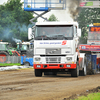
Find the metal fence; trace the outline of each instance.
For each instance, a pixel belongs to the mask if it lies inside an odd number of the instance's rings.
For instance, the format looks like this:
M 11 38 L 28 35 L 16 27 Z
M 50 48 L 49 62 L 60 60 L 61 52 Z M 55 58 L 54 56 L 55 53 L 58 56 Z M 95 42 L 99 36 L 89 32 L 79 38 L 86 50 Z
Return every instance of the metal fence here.
M 21 63 L 21 56 L 0 56 L 0 63 Z

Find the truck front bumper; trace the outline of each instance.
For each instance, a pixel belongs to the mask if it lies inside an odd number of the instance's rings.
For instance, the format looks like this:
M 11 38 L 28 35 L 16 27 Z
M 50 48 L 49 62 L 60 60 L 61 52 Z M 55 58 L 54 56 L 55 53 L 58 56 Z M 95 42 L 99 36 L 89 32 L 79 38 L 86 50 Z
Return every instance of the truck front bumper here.
M 33 65 L 34 69 L 75 69 L 76 68 L 76 64 L 60 64 L 62 63 L 58 64 L 57 63 L 55 64 L 35 64 Z

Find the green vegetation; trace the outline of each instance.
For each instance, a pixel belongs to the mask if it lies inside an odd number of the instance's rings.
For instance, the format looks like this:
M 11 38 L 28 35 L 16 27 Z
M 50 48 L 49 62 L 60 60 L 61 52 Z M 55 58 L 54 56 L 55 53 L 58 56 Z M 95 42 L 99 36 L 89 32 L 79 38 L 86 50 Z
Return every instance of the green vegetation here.
M 7 3 L 2 4 L 4 5 L 0 5 L 0 40 L 5 41 L 11 42 L 12 38 L 12 37 L 25 41 L 29 40 L 28 39 L 27 36 L 28 38 L 28 27 L 34 26 L 28 21 L 33 18 L 34 18 L 33 15 L 33 13 L 32 12 L 24 11 L 23 6 L 23 2 L 22 4 L 21 0 L 8 0 Z
M 89 25 L 93 23 L 100 23 L 100 9 L 98 8 L 82 8 L 81 7 L 80 12 L 76 20 L 77 20 L 82 31 L 82 36 L 80 40 L 84 40 L 82 42 L 86 41 L 84 42 L 86 42 L 88 33 L 88 29 L 87 25 Z
M 51 21 L 58 21 L 58 20 L 54 14 L 52 14 L 49 18 L 48 20 Z
M 11 66 L 15 65 L 20 66 L 22 64 L 18 63 L 0 63 L 0 66 Z
M 100 100 L 100 93 L 92 93 L 86 96 L 82 96 L 77 99 L 74 100 Z

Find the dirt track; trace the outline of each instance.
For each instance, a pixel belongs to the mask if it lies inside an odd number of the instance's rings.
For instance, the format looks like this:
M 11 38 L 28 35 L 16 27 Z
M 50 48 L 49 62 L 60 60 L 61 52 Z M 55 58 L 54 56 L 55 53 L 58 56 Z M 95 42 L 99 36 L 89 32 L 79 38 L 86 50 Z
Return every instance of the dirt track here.
M 0 100 L 64 100 L 64 98 L 67 98 L 71 96 L 72 95 L 77 94 L 77 95 L 81 93 L 86 91 L 87 90 L 95 88 L 99 86 L 100 86 L 100 74 L 93 75 L 81 76 L 77 77 L 79 78 L 73 78 L 69 76 L 71 75 L 62 75 L 60 74 L 55 77 L 54 76 L 50 76 L 36 77 L 34 75 L 34 71 L 35 70 L 31 69 L 24 70 L 10 71 L 6 71 L 0 72 Z

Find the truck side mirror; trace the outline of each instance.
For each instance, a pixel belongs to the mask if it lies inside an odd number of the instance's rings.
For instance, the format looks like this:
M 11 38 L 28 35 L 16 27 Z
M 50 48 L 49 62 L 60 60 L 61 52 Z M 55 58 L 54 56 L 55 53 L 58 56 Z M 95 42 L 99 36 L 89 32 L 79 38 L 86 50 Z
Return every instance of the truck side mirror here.
M 28 38 L 29 40 L 34 38 L 34 35 L 32 31 L 32 28 L 28 28 Z
M 33 38 L 31 36 L 32 34 L 32 28 L 28 28 L 28 38 L 29 40 Z
M 81 37 L 81 29 L 77 29 L 77 36 L 80 37 Z

